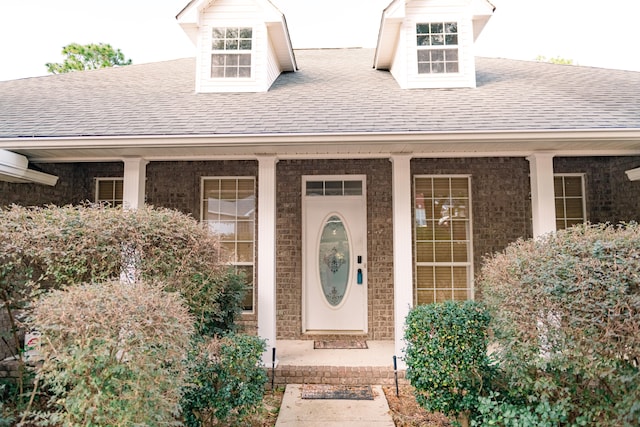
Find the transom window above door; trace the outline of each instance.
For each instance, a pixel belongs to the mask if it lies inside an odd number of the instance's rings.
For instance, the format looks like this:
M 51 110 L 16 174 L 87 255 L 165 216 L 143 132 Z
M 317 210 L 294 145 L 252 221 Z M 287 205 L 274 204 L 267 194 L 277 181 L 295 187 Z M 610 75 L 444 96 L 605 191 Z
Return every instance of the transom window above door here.
M 432 22 L 430 23 L 416 23 L 417 61 L 419 74 L 459 73 L 458 32 L 458 24 L 455 22 Z
M 252 38 L 253 30 L 249 27 L 214 27 L 212 31 L 211 78 L 251 78 L 251 66 Z
M 307 180 L 305 187 L 305 196 L 359 196 L 363 195 L 363 184 L 362 180 Z

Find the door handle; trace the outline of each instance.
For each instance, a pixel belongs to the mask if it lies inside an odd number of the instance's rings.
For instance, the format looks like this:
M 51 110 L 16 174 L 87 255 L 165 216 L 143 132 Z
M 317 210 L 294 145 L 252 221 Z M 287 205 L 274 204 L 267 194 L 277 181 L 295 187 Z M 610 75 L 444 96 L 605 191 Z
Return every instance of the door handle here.
M 363 273 L 361 268 L 360 267 L 357 271 L 357 283 L 358 285 L 362 285 L 363 283 Z

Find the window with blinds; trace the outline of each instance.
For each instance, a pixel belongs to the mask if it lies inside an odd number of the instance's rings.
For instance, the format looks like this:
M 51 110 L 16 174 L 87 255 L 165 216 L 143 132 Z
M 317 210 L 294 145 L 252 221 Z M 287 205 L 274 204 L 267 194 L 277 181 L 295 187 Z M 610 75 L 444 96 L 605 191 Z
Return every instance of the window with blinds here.
M 254 311 L 255 244 L 255 222 L 256 200 L 255 177 L 204 177 L 202 182 L 201 220 L 211 232 L 217 234 L 220 238 L 222 246 L 231 257 L 231 264 L 235 267 L 236 271 L 244 273 L 247 284 L 247 290 L 243 306 L 244 311 Z
M 426 304 L 451 300 L 465 300 L 473 298 L 471 219 L 470 176 L 415 176 L 414 181 L 414 264 L 415 300 L 416 304 Z
M 98 203 L 107 204 L 113 207 L 123 205 L 123 178 L 96 178 L 95 201 Z
M 586 207 L 584 193 L 584 175 L 580 174 L 554 174 L 554 181 L 555 204 L 556 214 L 556 230 L 565 229 L 574 225 L 586 222 Z

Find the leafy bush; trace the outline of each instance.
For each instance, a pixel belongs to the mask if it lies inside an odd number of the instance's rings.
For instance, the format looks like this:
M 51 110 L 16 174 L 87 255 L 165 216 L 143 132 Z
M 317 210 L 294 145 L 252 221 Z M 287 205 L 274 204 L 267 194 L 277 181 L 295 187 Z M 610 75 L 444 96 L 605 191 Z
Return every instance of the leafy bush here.
M 186 425 L 190 427 L 225 425 L 242 425 L 243 418 L 259 408 L 261 403 L 267 378 L 266 372 L 260 365 L 261 356 L 265 349 L 265 342 L 254 336 L 235 334 L 229 334 L 219 338 L 214 338 L 206 342 L 195 342 L 189 357 L 189 384 L 183 388 L 181 404 Z
M 47 357 L 37 376 L 51 395 L 50 412 L 37 416 L 46 423 L 61 424 L 67 426 L 104 425 L 117 426 L 146 425 L 168 425 L 176 423 L 179 412 L 179 391 L 185 382 L 182 363 L 186 357 L 193 323 L 193 319 L 177 294 L 164 292 L 161 286 L 141 282 L 129 284 L 113 281 L 100 284 L 70 287 L 65 290 L 50 292 L 35 305 L 34 323 L 44 337 L 41 351 Z
M 500 382 L 496 385 L 492 401 L 484 401 L 488 406 L 532 414 L 536 421 L 533 425 L 568 425 L 631 426 L 640 425 L 640 373 L 638 365 L 640 358 L 640 227 L 635 223 L 618 226 L 604 225 L 577 226 L 537 240 L 519 241 L 486 262 L 479 282 L 484 301 L 493 313 L 491 326 L 497 346 L 496 357 L 499 363 Z M 517 425 L 504 422 L 493 425 Z
M 489 322 L 489 315 L 482 305 L 473 301 L 459 302 L 449 302 L 419 306 L 413 309 L 407 316 L 405 338 L 407 342 L 406 355 L 407 370 L 406 375 L 416 391 L 416 399 L 420 405 L 432 412 L 441 412 L 450 416 L 456 416 L 463 420 L 473 414 L 478 403 L 478 399 L 489 376 L 490 370 L 487 355 L 487 330 Z
M 44 207 L 27 208 L 15 206 L 0 211 L 0 295 L 7 311 L 25 307 L 45 290 L 62 288 L 83 283 L 98 283 L 107 280 L 120 278 L 122 273 L 133 274 L 138 279 L 160 281 L 167 284 L 166 291 L 179 291 L 205 330 L 213 325 L 226 329 L 231 328 L 233 315 L 240 311 L 238 283 L 241 279 L 227 273 L 226 256 L 221 251 L 218 239 L 190 217 L 175 211 L 148 207 L 132 210 L 95 205 L 86 206 Z
M 188 304 L 196 319 L 196 326 L 198 334 L 212 337 L 237 330 L 238 326 L 235 322 L 242 311 L 242 304 L 246 290 L 246 284 L 243 276 L 230 270 L 223 275 L 214 276 L 202 274 L 195 275 L 191 284 L 194 289 Z

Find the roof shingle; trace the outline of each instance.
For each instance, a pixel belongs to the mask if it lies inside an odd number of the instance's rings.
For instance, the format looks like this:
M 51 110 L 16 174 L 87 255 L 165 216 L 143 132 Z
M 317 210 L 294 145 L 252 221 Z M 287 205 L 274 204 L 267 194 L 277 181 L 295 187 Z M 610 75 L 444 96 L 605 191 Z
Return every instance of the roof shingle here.
M 375 70 L 371 67 L 374 51 L 369 49 L 296 50 L 300 71 L 281 75 L 267 93 L 195 93 L 195 59 L 187 59 L 0 82 L 0 138 L 40 137 L 188 135 L 396 133 L 430 132 L 624 129 L 640 129 L 640 72 L 634 72 L 501 59 L 476 58 L 477 88 L 401 90 L 389 72 Z

